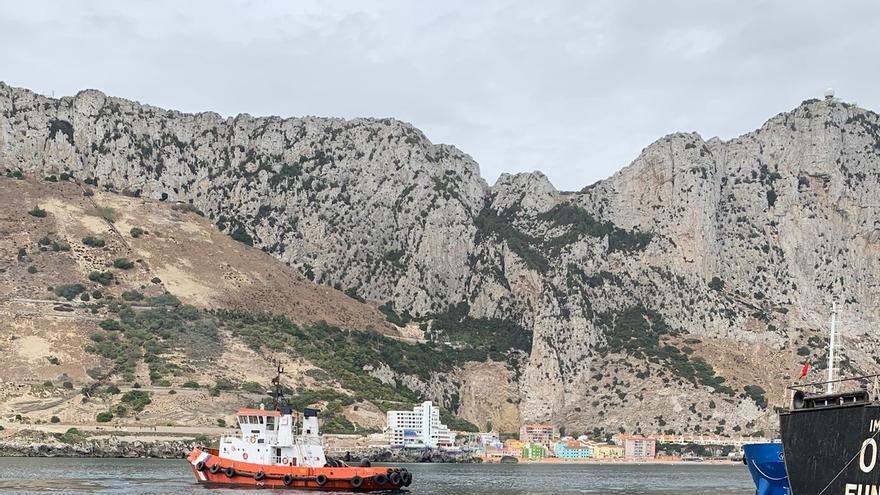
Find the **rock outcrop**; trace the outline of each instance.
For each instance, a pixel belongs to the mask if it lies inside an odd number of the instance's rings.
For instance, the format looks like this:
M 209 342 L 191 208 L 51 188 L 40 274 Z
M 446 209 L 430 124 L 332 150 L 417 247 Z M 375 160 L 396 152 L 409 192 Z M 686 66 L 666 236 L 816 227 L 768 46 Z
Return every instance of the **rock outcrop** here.
M 784 386 L 802 359 L 821 363 L 826 309 L 833 298 L 842 304 L 845 370 L 867 372 L 877 368 L 878 338 L 868 331 L 880 317 L 876 287 L 880 281 L 880 116 L 842 102 L 812 100 L 773 118 L 756 131 L 728 141 L 706 140 L 696 134 L 672 134 L 650 145 L 633 163 L 608 179 L 576 192 L 558 192 L 541 173 L 504 175 L 491 188 L 480 178 L 477 163 L 455 147 L 432 144 L 418 129 L 397 120 L 221 116 L 168 111 L 88 90 L 69 98 L 53 99 L 0 84 L 0 168 L 39 176 L 64 173 L 125 194 L 191 203 L 232 237 L 262 248 L 317 283 L 330 285 L 414 318 L 439 339 L 450 329 L 431 322 L 469 319 L 487 324 L 511 323 L 531 333 L 527 359 L 509 373 L 515 396 L 508 398 L 524 420 L 552 420 L 570 431 L 714 431 L 727 434 L 759 432 L 775 423 L 771 407 L 784 401 Z M 450 393 L 449 386 L 472 392 L 461 377 L 439 392 L 446 404 L 483 421 L 477 393 Z

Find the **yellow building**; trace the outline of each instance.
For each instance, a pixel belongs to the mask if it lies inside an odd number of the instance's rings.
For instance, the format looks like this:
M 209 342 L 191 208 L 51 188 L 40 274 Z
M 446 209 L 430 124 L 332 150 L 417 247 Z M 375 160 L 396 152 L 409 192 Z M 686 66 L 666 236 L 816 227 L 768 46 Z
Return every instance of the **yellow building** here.
M 624 447 L 618 445 L 600 444 L 592 444 L 593 459 L 620 459 L 624 458 L 625 451 Z
M 506 449 L 517 450 L 521 450 L 525 444 L 519 440 L 515 439 L 509 439 L 504 441 L 504 446 Z

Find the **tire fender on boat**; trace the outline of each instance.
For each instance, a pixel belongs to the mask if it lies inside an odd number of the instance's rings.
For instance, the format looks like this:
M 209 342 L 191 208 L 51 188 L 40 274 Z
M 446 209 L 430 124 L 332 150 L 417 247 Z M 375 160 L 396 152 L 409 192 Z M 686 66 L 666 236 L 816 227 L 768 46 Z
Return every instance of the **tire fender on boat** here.
M 287 474 L 283 477 L 282 481 L 285 486 L 289 486 L 293 484 L 294 479 L 292 475 L 288 474 Z
M 230 467 L 225 468 L 224 473 L 226 476 L 226 477 L 231 478 L 234 476 L 235 476 L 235 470 L 232 466 L 228 466 Z
M 397 472 L 393 472 L 395 473 L 390 474 L 388 478 L 391 483 L 395 485 L 400 485 L 402 482 L 401 475 Z
M 209 470 L 211 474 L 215 474 L 219 472 L 221 468 L 221 467 L 220 463 L 216 463 L 212 465 L 211 465 L 209 469 Z
M 376 484 L 381 485 L 383 485 L 387 483 L 388 479 L 386 475 L 380 473 L 380 474 L 374 476 L 374 480 Z
M 265 477 L 266 476 L 264 472 L 262 471 L 258 471 L 258 472 L 254 474 L 254 479 L 257 481 L 262 481 Z
M 412 482 L 412 474 L 408 472 L 404 471 L 402 474 L 402 479 L 404 487 L 405 486 L 409 486 Z
M 363 480 L 360 476 L 356 475 L 352 477 L 350 481 L 353 488 L 359 488 L 363 485 Z
M 323 474 L 318 474 L 315 479 L 316 483 L 320 486 L 324 486 L 327 482 L 328 481 L 327 476 Z
M 196 470 L 200 472 L 203 471 L 206 467 L 204 461 L 199 461 L 195 466 Z

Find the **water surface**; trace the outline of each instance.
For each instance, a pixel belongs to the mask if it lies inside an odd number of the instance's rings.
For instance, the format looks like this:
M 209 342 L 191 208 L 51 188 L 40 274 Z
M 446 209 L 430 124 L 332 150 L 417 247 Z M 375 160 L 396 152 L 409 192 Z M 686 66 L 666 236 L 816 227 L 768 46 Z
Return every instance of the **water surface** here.
M 412 495 L 564 495 L 589 494 L 628 495 L 632 494 L 669 495 L 711 494 L 716 495 L 753 495 L 754 489 L 745 466 L 738 463 L 727 465 L 692 464 L 678 465 L 591 465 L 527 464 L 511 465 L 437 464 L 413 464 L 405 466 L 414 473 L 414 482 L 409 488 Z M 287 490 L 214 489 L 197 485 L 185 461 L 178 460 L 21 458 L 0 458 L 0 494 L 99 494 L 132 495 L 160 494 L 237 495 L 279 493 L 295 493 Z

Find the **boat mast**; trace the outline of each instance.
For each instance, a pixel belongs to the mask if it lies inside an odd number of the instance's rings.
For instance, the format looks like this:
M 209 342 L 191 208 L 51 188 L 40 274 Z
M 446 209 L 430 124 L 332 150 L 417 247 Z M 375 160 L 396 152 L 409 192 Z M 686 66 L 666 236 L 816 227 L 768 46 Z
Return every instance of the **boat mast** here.
M 829 394 L 833 392 L 834 368 L 834 357 L 836 333 L 836 317 L 837 311 L 836 306 L 836 302 L 832 300 L 831 326 L 828 356 L 827 387 L 826 392 Z
M 281 376 L 284 372 L 283 366 L 282 366 L 280 361 L 276 360 L 274 363 L 276 367 L 277 375 L 272 379 L 273 387 L 272 395 L 274 409 L 280 411 L 283 400 L 283 388 L 281 384 Z

